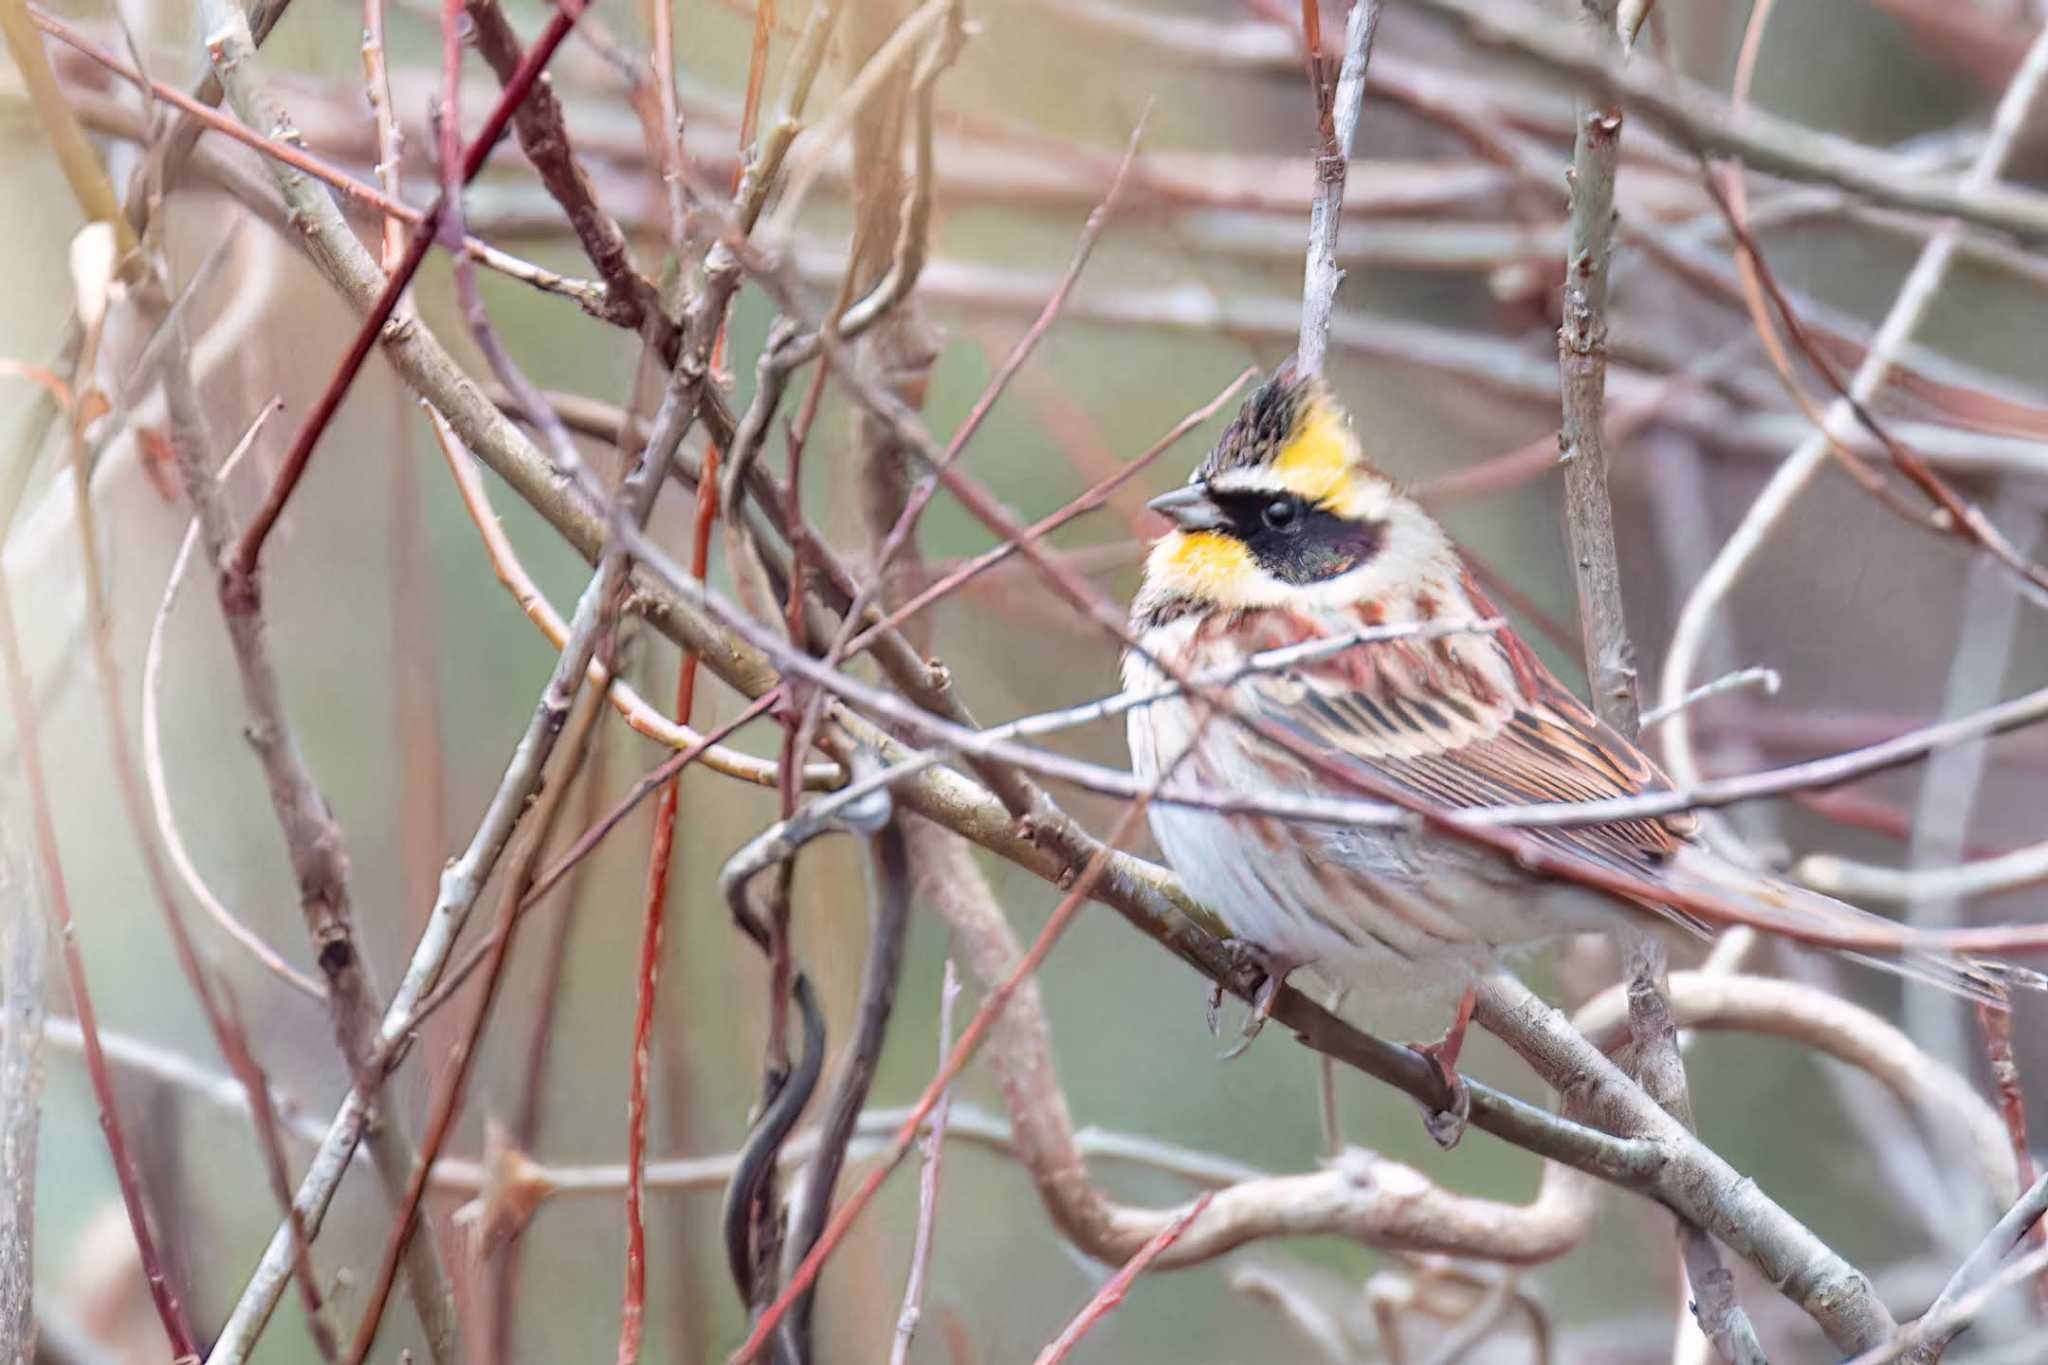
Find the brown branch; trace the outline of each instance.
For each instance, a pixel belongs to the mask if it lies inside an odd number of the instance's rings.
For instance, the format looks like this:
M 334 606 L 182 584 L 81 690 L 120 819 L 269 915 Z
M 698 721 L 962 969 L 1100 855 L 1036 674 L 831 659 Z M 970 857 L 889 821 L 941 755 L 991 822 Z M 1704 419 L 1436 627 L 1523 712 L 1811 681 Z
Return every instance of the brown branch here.
M 570 140 L 560 100 L 549 81 L 533 81 L 527 54 L 497 0 L 466 0 L 477 50 L 492 70 L 513 106 L 512 125 L 523 151 L 607 287 L 603 317 L 631 330 L 652 329 L 648 334 L 659 350 L 673 351 L 675 328 L 662 311 L 658 290 L 634 265 L 629 243 L 615 219 L 603 209 Z M 532 82 L 524 99 L 515 98 L 516 83 Z M 540 42 L 547 43 L 559 13 Z

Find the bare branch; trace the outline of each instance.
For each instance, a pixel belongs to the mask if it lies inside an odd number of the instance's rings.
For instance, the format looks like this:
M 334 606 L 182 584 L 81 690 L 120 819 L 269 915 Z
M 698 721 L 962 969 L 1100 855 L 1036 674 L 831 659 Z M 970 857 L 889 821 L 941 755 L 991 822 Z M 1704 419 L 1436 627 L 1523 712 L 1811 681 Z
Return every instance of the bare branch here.
M 1668 708 L 1687 693 L 1715 613 L 1767 538 L 1811 482 L 1830 452 L 1829 433 L 1848 424 L 1856 404 L 1867 404 L 1889 375 L 1893 359 L 1917 328 L 1947 274 L 1961 228 L 1953 222 L 1939 231 L 1921 251 L 1850 383 L 1848 394 L 1829 405 L 1822 431 L 1808 436 L 1778 469 L 1701 578 L 1680 613 L 1665 660 L 1660 699 Z M 1961 184 L 1972 198 L 1992 189 L 2048 73 L 2048 31 L 2037 36 L 2000 101 L 1988 136 Z M 1673 775 L 1681 784 L 1698 778 L 1689 717 L 1680 710 L 1664 728 L 1665 750 Z
M 0 1178 L 0 1358 L 25 1361 L 35 1358 L 34 1265 L 35 1193 L 42 1096 L 46 924 L 35 874 L 14 839 L 18 825 L 12 817 L 0 822 L 0 1150 L 8 1154 Z
M 1379 20 L 1380 0 L 1353 0 L 1346 28 L 1344 53 L 1334 92 L 1326 100 L 1319 98 L 1322 108 L 1316 164 L 1316 193 L 1312 204 L 1297 361 L 1299 372 L 1311 376 L 1322 373 L 1336 291 L 1343 277 L 1336 258 L 1348 165 L 1353 150 L 1366 84 L 1367 68 Z
M 1665 71 L 1610 63 L 1603 45 L 1527 3 L 1493 0 L 1423 0 L 1427 8 L 1461 21 L 1482 41 L 1500 44 L 1571 78 L 1660 127 L 1682 143 L 1706 153 L 1736 156 L 1752 168 L 1791 179 L 1836 185 L 1875 203 L 1993 228 L 2026 241 L 2048 240 L 2048 194 L 1997 185 L 1988 177 L 1971 174 L 1955 182 L 1905 169 L 1895 156 L 1752 109 L 1739 124 L 1728 118 L 1719 97 Z
M 1956 1272 L 1917 1325 L 1921 1338 L 1903 1358 L 1927 1365 L 1939 1360 L 1947 1345 L 1968 1323 L 1958 1311 L 1964 1300 L 1991 1284 L 2015 1249 L 2025 1244 L 2031 1231 L 2048 1213 L 2048 1174 L 2040 1178 L 2010 1207 Z
M 932 1118 L 930 1131 L 923 1140 L 918 1216 L 904 1295 L 892 1339 L 889 1365 L 907 1365 L 909 1349 L 921 1316 L 924 1285 L 935 1242 L 936 1216 L 942 1176 L 945 1138 L 954 1103 L 950 1086 L 943 1092 Z M 939 1051 L 941 1058 L 951 1053 L 954 1010 L 961 986 L 951 957 L 947 958 L 941 990 Z

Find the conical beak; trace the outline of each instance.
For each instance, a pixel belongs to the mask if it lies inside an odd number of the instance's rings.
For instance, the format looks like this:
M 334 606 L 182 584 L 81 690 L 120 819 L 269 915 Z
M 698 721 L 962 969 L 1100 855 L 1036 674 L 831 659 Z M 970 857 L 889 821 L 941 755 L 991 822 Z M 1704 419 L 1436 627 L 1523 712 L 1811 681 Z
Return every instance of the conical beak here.
M 1191 483 L 1148 501 L 1147 506 L 1172 520 L 1181 531 L 1217 530 L 1228 523 L 1222 511 L 1211 498 L 1205 483 Z

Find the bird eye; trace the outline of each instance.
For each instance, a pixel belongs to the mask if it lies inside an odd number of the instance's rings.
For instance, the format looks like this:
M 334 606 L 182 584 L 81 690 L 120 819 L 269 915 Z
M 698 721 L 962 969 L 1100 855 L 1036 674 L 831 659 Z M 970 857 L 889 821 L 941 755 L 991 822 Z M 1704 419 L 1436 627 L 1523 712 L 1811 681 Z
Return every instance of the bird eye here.
M 1300 508 L 1293 498 L 1279 498 L 1268 502 L 1262 510 L 1262 519 L 1266 527 L 1275 530 L 1286 530 L 1292 528 L 1297 522 Z

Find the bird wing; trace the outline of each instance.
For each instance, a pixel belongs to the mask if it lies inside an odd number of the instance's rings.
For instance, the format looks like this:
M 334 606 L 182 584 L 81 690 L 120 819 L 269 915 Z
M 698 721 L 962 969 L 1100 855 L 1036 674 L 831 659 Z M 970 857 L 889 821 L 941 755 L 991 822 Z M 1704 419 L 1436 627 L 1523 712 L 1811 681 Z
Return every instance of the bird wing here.
M 1563 686 L 1527 645 L 1506 629 L 1491 634 L 1377 642 L 1283 672 L 1252 675 L 1239 683 L 1240 694 L 1257 715 L 1296 734 L 1330 759 L 1433 805 L 1454 809 L 1598 800 L 1668 789 L 1669 782 L 1642 751 L 1605 724 Z M 1697 824 L 1690 815 L 1528 831 L 1542 843 L 1641 875 L 1675 855 Z
M 1278 673 L 1255 674 L 1237 683 L 1249 712 L 1294 734 L 1335 764 L 1371 779 L 1366 789 L 1391 787 L 1437 806 L 1456 809 L 1599 800 L 1670 790 L 1669 780 L 1642 750 L 1598 719 L 1511 630 L 1489 634 L 1378 642 Z M 1685 813 L 1572 827 L 1532 827 L 1521 833 L 1542 845 L 1670 888 L 1697 907 L 1697 912 L 1646 896 L 1634 903 L 1697 934 L 1740 923 L 1797 940 L 1830 946 L 1888 971 L 1921 979 L 1975 999 L 1996 1000 L 2003 985 L 2035 985 L 2036 974 L 1915 944 L 1906 927 L 1848 904 L 1738 867 L 1695 842 L 1697 818 Z M 1331 622 L 1296 619 L 1286 630 L 1330 632 Z M 1472 589 L 1477 615 L 1493 615 L 1485 599 Z

